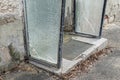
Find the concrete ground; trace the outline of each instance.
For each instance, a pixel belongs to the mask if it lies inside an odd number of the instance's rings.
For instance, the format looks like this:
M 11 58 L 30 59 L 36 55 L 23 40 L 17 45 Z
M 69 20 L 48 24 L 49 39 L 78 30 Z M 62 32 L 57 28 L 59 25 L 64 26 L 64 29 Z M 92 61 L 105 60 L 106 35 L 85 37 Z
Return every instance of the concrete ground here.
M 109 54 L 106 56 L 100 57 L 100 59 L 95 63 L 94 64 L 91 68 L 91 70 L 87 73 L 83 73 L 79 75 L 78 74 L 75 78 L 69 79 L 72 80 L 120 80 L 120 36 L 119 38 L 120 34 L 120 23 L 113 23 L 115 24 L 111 24 L 106 27 L 105 28 L 103 32 L 103 37 L 107 38 L 109 41 L 109 46 L 113 47 L 113 52 Z M 58 78 L 59 79 L 53 78 L 55 79 L 51 78 L 52 76 L 48 73 L 45 72 L 45 71 L 38 69 L 40 70 L 36 69 L 38 70 L 32 70 L 30 69 L 26 71 L 20 71 L 9 73 L 8 73 L 2 77 L 4 77 L 4 80 L 61 80 Z
M 112 51 L 113 49 L 113 52 L 109 54 L 107 55 L 109 56 L 101 57 L 99 61 L 96 62 L 88 73 L 83 73 L 82 75 L 75 77 L 77 78 L 71 79 L 74 80 L 120 80 L 120 23 L 117 23 L 113 24 L 107 25 L 107 28 L 106 26 L 103 32 L 103 37 L 107 38 L 109 41 L 109 46 L 113 47 Z

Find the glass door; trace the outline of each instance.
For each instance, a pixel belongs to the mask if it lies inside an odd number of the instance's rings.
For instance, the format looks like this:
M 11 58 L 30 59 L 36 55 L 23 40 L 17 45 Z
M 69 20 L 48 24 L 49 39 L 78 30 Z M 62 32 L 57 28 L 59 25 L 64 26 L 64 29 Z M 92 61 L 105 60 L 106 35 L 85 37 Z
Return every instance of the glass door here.
M 37 62 L 41 64 L 47 65 L 51 65 L 56 67 L 60 67 L 61 61 L 61 48 L 62 42 L 63 26 L 64 18 L 63 20 L 64 14 L 62 14 L 64 10 L 64 0 L 24 0 L 24 4 L 25 20 L 25 26 L 26 36 L 27 52 L 29 56 L 30 60 L 36 61 Z

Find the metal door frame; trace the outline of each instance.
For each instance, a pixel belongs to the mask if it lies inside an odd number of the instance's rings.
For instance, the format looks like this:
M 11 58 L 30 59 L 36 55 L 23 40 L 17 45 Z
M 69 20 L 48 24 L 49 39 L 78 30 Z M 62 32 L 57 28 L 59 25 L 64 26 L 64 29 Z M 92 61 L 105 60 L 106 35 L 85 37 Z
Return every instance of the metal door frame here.
M 64 21 L 65 9 L 65 0 L 62 0 L 62 1 L 61 5 L 62 3 L 61 8 L 61 16 L 60 27 L 59 42 L 58 47 L 59 45 L 58 52 L 58 57 L 57 64 L 53 64 L 47 61 L 41 60 L 36 59 L 31 57 L 29 47 L 29 37 L 28 33 L 29 35 L 28 30 L 28 26 L 27 17 L 27 13 L 26 8 L 27 10 L 26 5 L 26 0 L 23 0 L 24 8 L 24 20 L 23 18 L 24 24 L 24 40 L 26 55 L 29 61 L 32 61 L 37 63 L 40 64 L 50 67 L 54 67 L 59 69 L 60 67 L 61 69 L 62 59 L 62 50 L 63 36 Z
M 98 36 L 94 35 L 88 34 L 77 32 L 75 31 L 76 29 L 76 0 L 74 0 L 74 32 L 75 34 L 80 35 L 86 37 L 100 38 L 101 38 L 103 26 L 104 21 L 104 17 L 106 8 L 107 0 L 104 0 L 102 12 L 101 14 L 102 14 L 101 18 L 100 27 L 99 35 Z

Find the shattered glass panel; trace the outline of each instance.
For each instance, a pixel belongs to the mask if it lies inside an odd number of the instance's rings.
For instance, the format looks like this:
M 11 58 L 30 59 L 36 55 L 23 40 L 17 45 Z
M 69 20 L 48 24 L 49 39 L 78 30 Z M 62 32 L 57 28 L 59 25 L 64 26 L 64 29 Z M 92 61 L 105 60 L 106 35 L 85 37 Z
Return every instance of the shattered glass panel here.
M 87 34 L 94 35 L 95 36 L 99 36 L 100 29 L 101 25 L 100 27 L 101 21 L 103 8 L 104 2 L 104 0 L 76 0 L 76 17 L 75 15 L 76 19 L 76 32 Z
M 26 0 L 27 19 L 28 27 L 29 42 L 30 50 L 30 55 L 34 58 L 40 60 L 46 61 L 51 63 L 53 64 L 57 64 L 58 57 L 59 41 L 60 28 L 61 16 L 61 10 L 62 0 Z

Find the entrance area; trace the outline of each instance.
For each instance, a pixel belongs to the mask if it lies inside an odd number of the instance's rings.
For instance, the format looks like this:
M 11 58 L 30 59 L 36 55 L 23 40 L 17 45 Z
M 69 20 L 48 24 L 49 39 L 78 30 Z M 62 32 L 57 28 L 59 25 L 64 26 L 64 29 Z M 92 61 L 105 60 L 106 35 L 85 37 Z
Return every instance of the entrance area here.
M 94 45 L 87 43 L 73 39 L 72 38 L 71 36 L 73 35 L 64 35 L 67 37 L 64 37 L 63 50 L 63 58 L 68 60 L 72 60 L 77 59 L 77 58 L 80 54 L 84 52 L 88 49 Z
M 107 39 L 101 38 L 102 27 L 104 14 L 106 2 L 106 0 L 101 0 L 98 7 L 95 7 L 98 3 L 98 1 L 94 0 L 94 4 L 93 2 L 89 2 L 86 0 L 75 0 L 74 3 L 74 14 L 73 23 L 74 23 L 72 32 L 68 32 L 64 30 L 65 16 L 67 4 L 66 5 L 65 0 L 37 0 L 35 1 L 31 0 L 27 1 L 25 0 L 24 5 L 25 28 L 25 33 L 26 49 L 27 55 L 31 64 L 33 64 L 39 67 L 50 71 L 59 74 L 63 73 L 62 74 L 66 73 L 79 62 L 86 59 L 89 56 L 93 53 L 94 53 L 106 47 L 107 43 Z M 98 13 L 97 13 L 92 14 L 93 11 L 94 13 L 96 9 Z M 97 21 L 95 25 L 95 20 Z M 94 7 L 96 8 L 94 10 L 93 7 Z

